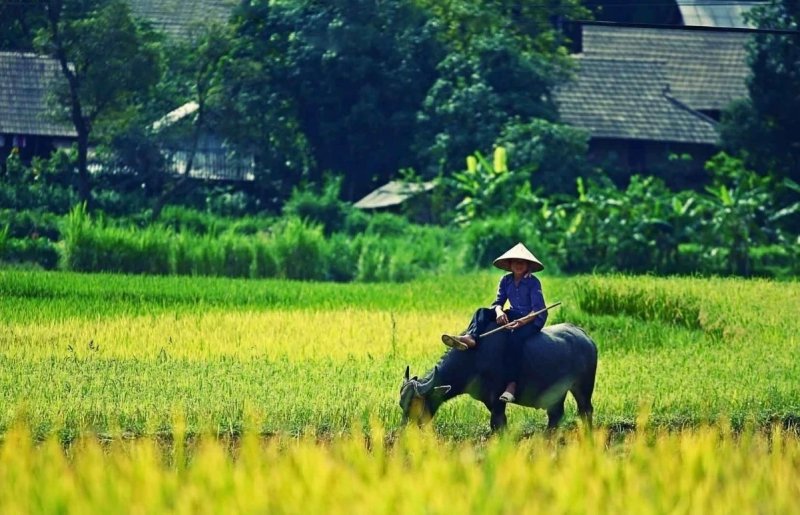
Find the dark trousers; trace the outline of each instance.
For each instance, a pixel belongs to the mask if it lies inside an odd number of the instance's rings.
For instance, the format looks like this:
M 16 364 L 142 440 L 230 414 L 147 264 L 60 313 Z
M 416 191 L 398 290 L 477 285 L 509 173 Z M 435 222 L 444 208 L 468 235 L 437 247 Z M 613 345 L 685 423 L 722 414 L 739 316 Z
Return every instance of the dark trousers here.
M 507 330 L 503 332 L 506 336 L 506 342 L 503 363 L 508 376 L 507 382 L 515 381 L 519 375 L 521 370 L 523 345 L 525 340 L 540 330 L 536 323 L 531 322 L 519 328 L 511 331 Z M 496 311 L 492 308 L 479 308 L 474 313 L 466 332 L 474 337 L 476 342 L 480 342 L 478 336 L 485 331 L 487 326 L 492 322 L 496 322 Z M 521 315 L 516 315 L 507 312 L 510 322 L 521 317 Z

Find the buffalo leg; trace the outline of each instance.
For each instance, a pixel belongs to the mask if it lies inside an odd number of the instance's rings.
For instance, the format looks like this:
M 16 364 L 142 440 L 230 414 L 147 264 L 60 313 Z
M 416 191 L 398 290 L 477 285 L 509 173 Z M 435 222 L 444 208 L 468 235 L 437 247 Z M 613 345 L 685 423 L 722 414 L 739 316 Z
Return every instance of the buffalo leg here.
M 547 428 L 551 430 L 556 428 L 563 417 L 564 413 L 564 404 L 566 397 L 566 393 L 552 405 L 547 409 L 548 419 L 548 423 Z
M 576 401 L 579 415 L 588 429 L 592 429 L 592 424 L 593 406 L 591 400 L 593 394 L 595 378 L 594 368 L 590 374 L 583 380 L 574 386 L 571 391 Z
M 572 392 L 577 404 L 578 415 L 588 429 L 592 429 L 592 422 L 593 406 L 591 402 L 591 397 L 586 395 L 581 389 L 575 389 L 577 390 Z
M 490 425 L 492 432 L 497 432 L 502 430 L 506 427 L 507 423 L 507 417 L 505 413 L 506 404 L 501 402 L 495 402 L 490 408 L 491 414 Z

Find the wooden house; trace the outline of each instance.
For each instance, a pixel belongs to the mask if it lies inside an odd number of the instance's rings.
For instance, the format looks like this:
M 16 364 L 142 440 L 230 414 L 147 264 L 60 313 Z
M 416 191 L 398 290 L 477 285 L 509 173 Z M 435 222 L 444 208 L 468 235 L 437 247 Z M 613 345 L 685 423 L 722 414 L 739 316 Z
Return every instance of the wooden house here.
M 0 52 L 0 162 L 4 163 L 11 152 L 17 153 L 25 163 L 29 163 L 33 157 L 47 157 L 57 148 L 71 145 L 77 138 L 77 133 L 71 123 L 54 117 L 50 99 L 51 92 L 58 83 L 64 80 L 58 62 L 54 59 L 30 53 L 10 52 Z

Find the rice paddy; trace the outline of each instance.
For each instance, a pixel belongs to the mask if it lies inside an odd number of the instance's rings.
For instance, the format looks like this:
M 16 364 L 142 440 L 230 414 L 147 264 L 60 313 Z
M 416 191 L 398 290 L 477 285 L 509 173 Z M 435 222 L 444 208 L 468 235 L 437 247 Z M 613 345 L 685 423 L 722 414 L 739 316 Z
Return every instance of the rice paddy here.
M 464 396 L 443 406 L 428 432 L 399 431 L 398 389 L 406 364 L 418 375 L 430 369 L 444 351 L 438 335 L 464 328 L 474 307 L 490 303 L 498 275 L 491 273 L 424 279 L 402 284 L 351 284 L 50 273 L 9 270 L 0 272 L 0 410 L 0 512 L 170 511 L 185 512 L 513 512 L 620 513 L 784 513 L 798 510 L 800 459 L 797 431 L 800 409 L 800 324 L 796 317 L 800 294 L 798 283 L 760 280 L 599 276 L 542 278 L 546 300 L 564 302 L 547 323 L 569 321 L 581 325 L 599 345 L 600 361 L 594 398 L 596 432 L 584 435 L 570 397 L 561 431 L 545 436 L 546 413 L 514 406 L 508 410 L 510 431 L 502 437 L 489 437 L 487 410 Z

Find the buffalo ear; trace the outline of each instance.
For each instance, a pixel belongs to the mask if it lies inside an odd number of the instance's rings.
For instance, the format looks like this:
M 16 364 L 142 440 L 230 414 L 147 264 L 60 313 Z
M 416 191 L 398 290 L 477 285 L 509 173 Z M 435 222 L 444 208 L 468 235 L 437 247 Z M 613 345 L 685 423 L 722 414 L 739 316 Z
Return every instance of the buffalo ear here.
M 448 393 L 452 388 L 451 385 L 444 385 L 440 386 L 434 387 L 434 391 L 444 394 Z
M 407 381 L 409 380 L 410 372 L 410 368 L 411 367 L 407 366 L 405 372 L 405 380 Z

